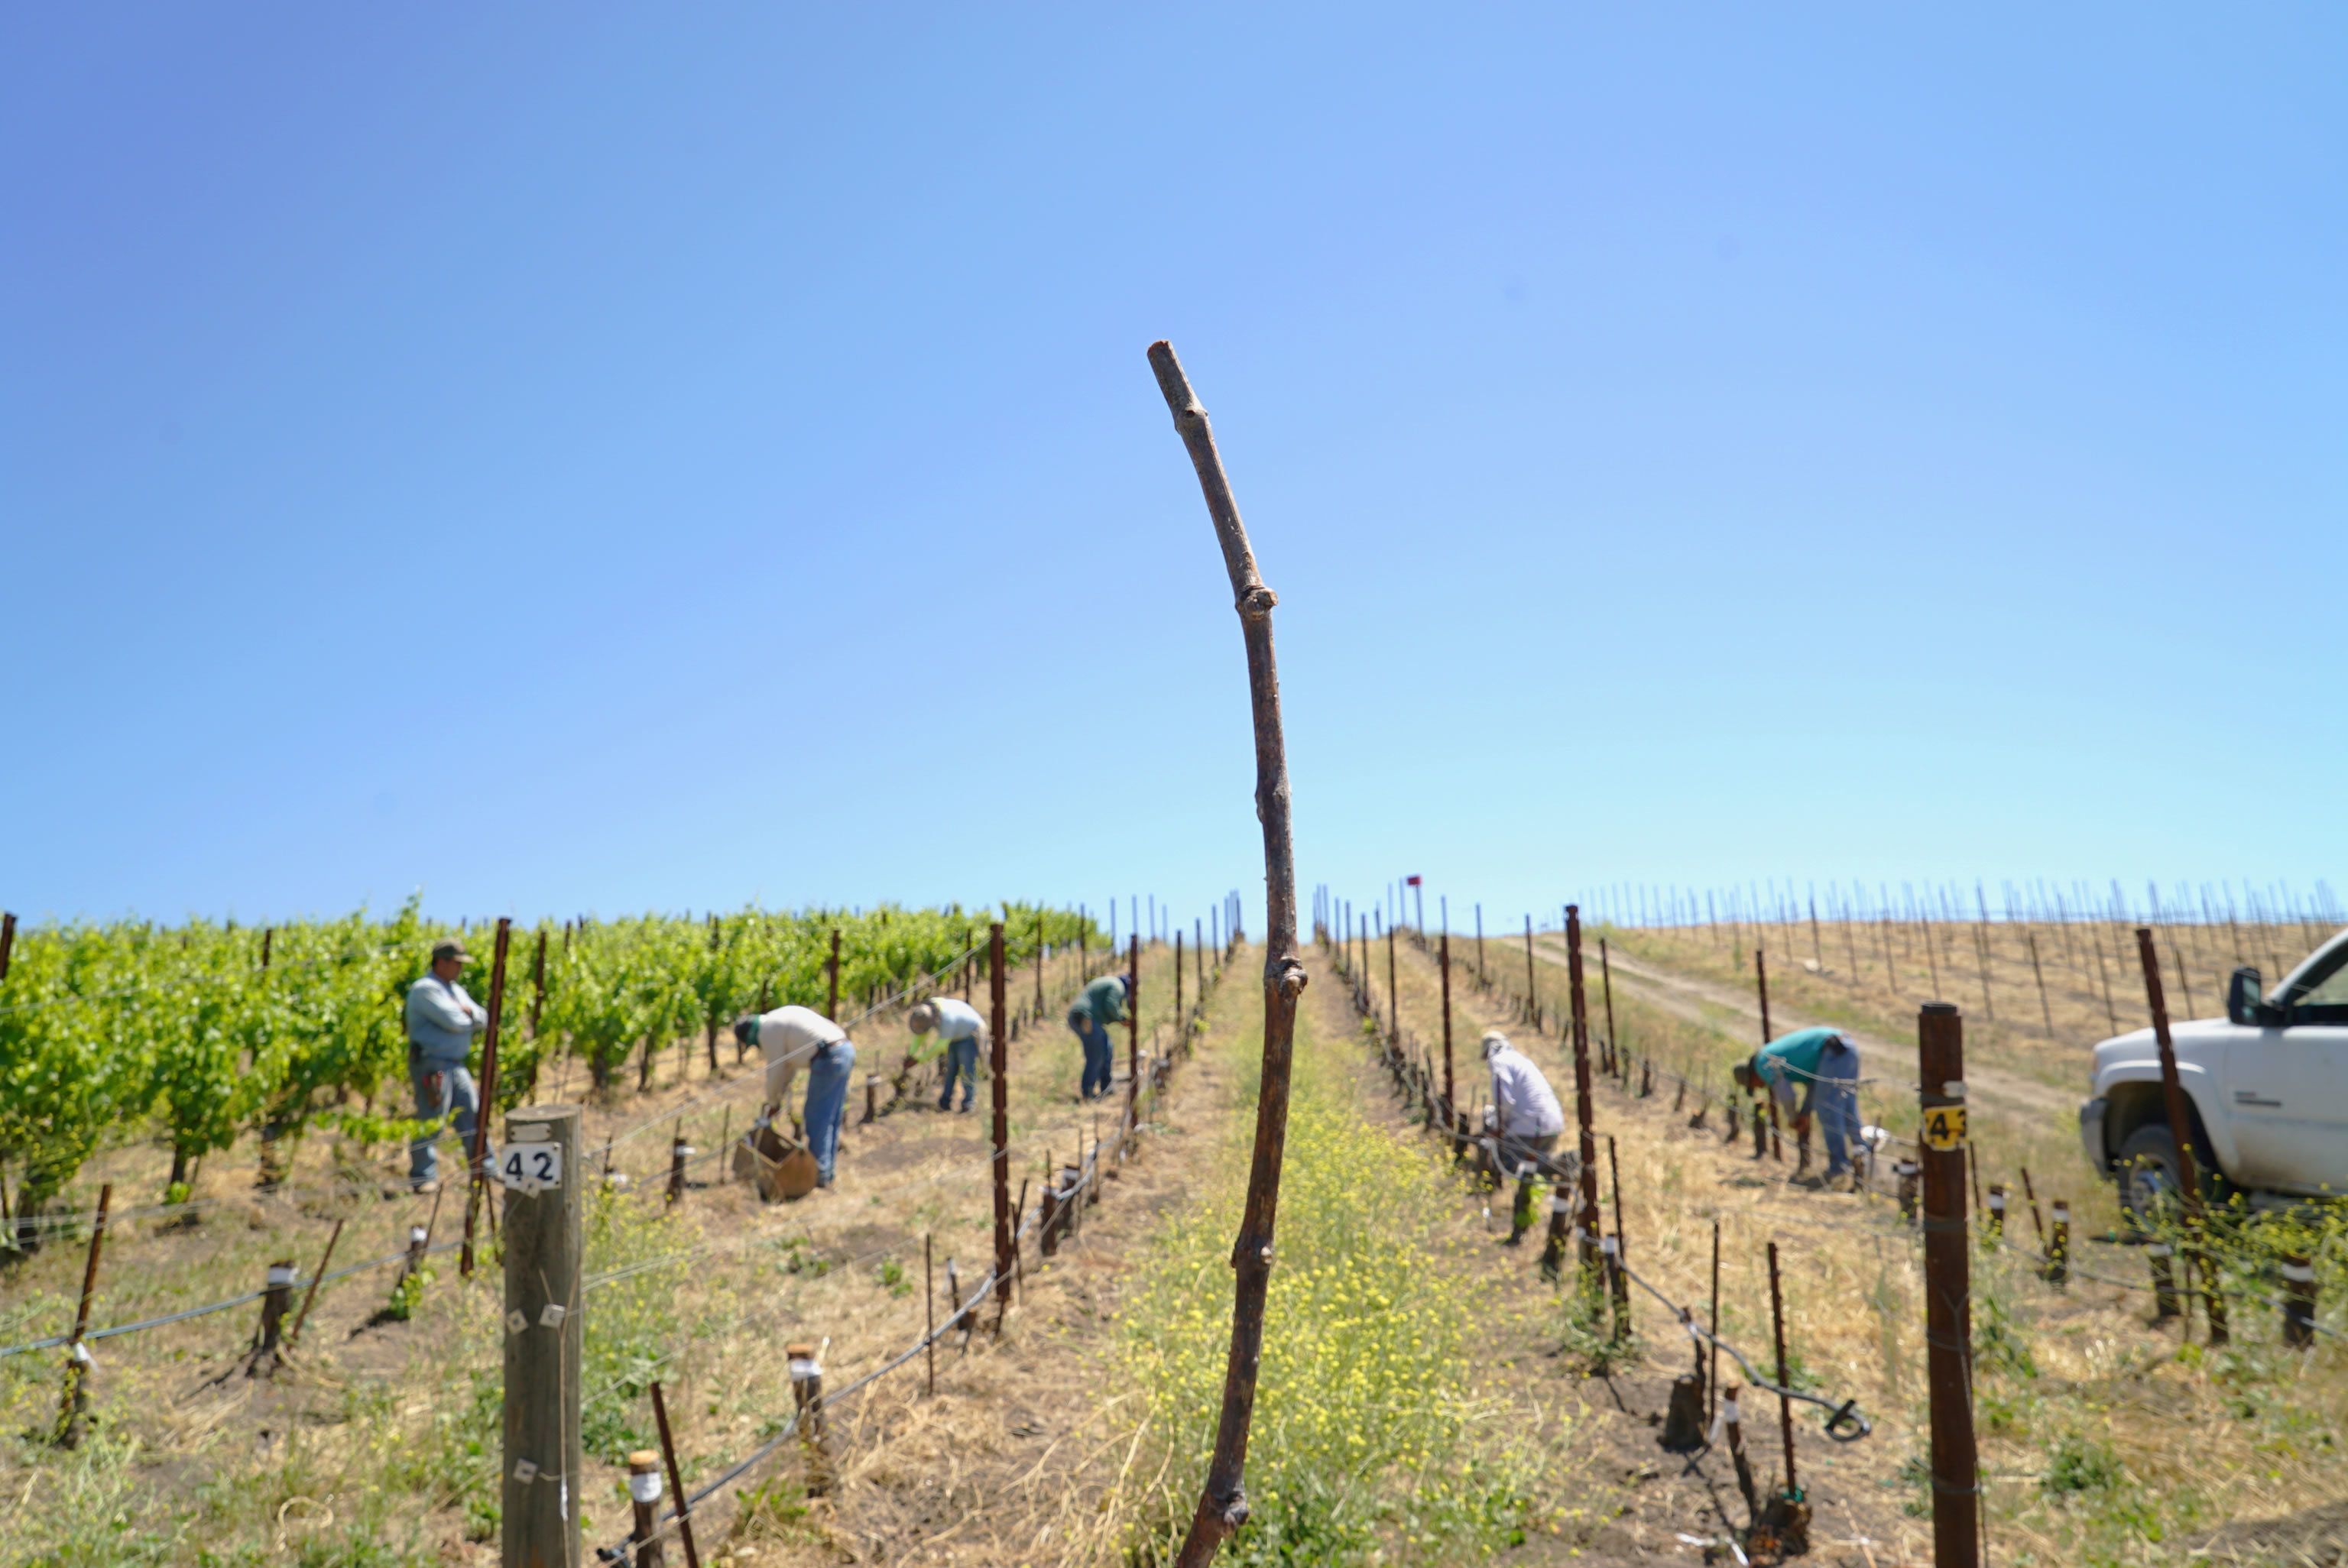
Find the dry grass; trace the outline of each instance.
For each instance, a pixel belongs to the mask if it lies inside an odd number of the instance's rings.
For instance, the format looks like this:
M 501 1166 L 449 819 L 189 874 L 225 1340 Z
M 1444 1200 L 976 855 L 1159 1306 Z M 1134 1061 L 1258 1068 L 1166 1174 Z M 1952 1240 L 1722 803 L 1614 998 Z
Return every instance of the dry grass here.
M 495 1256 L 469 1286 L 446 1255 L 414 1321 L 369 1326 L 393 1273 L 364 1275 L 322 1292 L 294 1370 L 268 1382 L 236 1376 L 205 1386 L 242 1348 L 257 1309 L 250 1307 L 98 1344 L 98 1441 L 73 1456 L 24 1436 L 0 1450 L 0 1494 L 16 1499 L 16 1541 L 36 1561 L 260 1563 L 298 1550 L 318 1562 L 492 1561 L 499 1329 Z M 716 1184 L 721 1127 L 740 1129 L 759 1091 L 757 1065 L 710 1071 L 697 1040 L 663 1055 L 654 1091 L 589 1106 L 588 1144 L 635 1125 L 648 1130 L 614 1150 L 613 1169 L 635 1177 L 590 1245 L 590 1271 L 646 1257 L 667 1261 L 589 1296 L 588 1429 L 594 1453 L 580 1490 L 592 1543 L 625 1530 L 616 1452 L 650 1436 L 644 1382 L 665 1378 L 689 1475 L 707 1475 L 756 1445 L 789 1402 L 783 1342 L 829 1337 L 828 1370 L 835 1388 L 921 1334 L 922 1236 L 958 1261 L 966 1290 L 992 1249 L 983 1115 L 942 1116 L 919 1098 L 868 1128 L 850 1123 L 837 1187 L 800 1204 L 764 1208 L 739 1184 Z M 397 1182 L 404 1151 L 369 1165 L 316 1138 L 299 1153 L 292 1186 L 255 1196 L 251 1163 L 210 1161 L 194 1225 L 132 1218 L 110 1228 L 95 1323 L 121 1322 L 255 1287 L 269 1259 L 293 1255 L 313 1269 L 332 1214 L 348 1215 L 336 1266 L 392 1253 L 429 1208 Z M 1012 1047 L 1013 1177 L 1040 1176 L 1046 1151 L 1064 1161 L 1115 1114 L 1074 1103 L 1079 1050 L 1054 1013 Z M 0 1321 L 27 1338 L 69 1327 L 82 1249 L 60 1242 L 13 1267 L 0 1285 Z M 0 1417 L 22 1435 L 46 1430 L 55 1411 L 58 1351 L 0 1360 Z M 1172 953 L 1144 953 L 1143 1048 L 1170 1034 Z M 682 1113 L 686 1137 L 703 1150 L 685 1204 L 664 1212 L 668 1133 Z M 160 1151 L 143 1144 L 112 1151 L 90 1175 L 134 1192 L 154 1179 Z M 894 1068 L 904 1036 L 891 1017 L 858 1028 L 863 1067 Z M 1068 961 L 1048 981 L 1061 998 L 1078 978 Z M 455 1203 L 441 1211 L 436 1240 L 458 1228 Z
M 1975 1261 L 1976 1332 L 2022 1353 L 2006 1358 L 1984 1352 L 1977 1391 L 1994 1559 L 2042 1563 L 2159 1561 L 2181 1533 L 2228 1519 L 2289 1514 L 2339 1496 L 2343 1478 L 2335 1435 L 2348 1407 L 2348 1362 L 2333 1341 L 2303 1354 L 2281 1348 L 2273 1313 L 2238 1307 L 2234 1349 L 2213 1353 L 2151 1323 L 2147 1294 L 2085 1279 L 2058 1289 L 2037 1277 L 2029 1220 L 2017 1194 L 2013 1250 Z M 1706 1293 L 1712 1223 L 1722 1228 L 1722 1331 L 1751 1353 L 1768 1345 L 1766 1243 L 1780 1244 L 1790 1349 L 1804 1377 L 1837 1397 L 1857 1396 L 1877 1419 L 1876 1436 L 1862 1444 L 1834 1449 L 1813 1436 L 1799 1446 L 1822 1539 L 1870 1539 L 1921 1560 L 1930 1544 L 1917 1461 L 1926 1452 L 1920 1255 L 1886 1196 L 1827 1193 L 1789 1184 L 1790 1163 L 1754 1162 L 1749 1143 L 1724 1144 L 1717 1108 L 1702 1133 L 1686 1127 L 1694 1102 L 1674 1113 L 1671 1084 L 1641 1100 L 1601 1079 L 1594 1106 L 1601 1139 L 1612 1134 L 1622 1174 L 1622 1206 L 1631 1264 L 1678 1300 L 1700 1303 Z M 1471 1043 L 1488 1022 L 1509 1028 L 1558 1082 L 1571 1115 L 1570 1070 L 1553 1022 L 1565 1010 L 1563 978 L 1542 966 L 1543 999 L 1553 1004 L 1551 1033 L 1513 1027 L 1514 1000 L 1478 990 L 1456 965 L 1454 1001 L 1462 1102 L 1484 1099 Z M 1434 962 L 1406 941 L 1396 954 L 1403 1028 L 1440 1052 L 1440 1005 Z M 1618 1022 L 1627 1039 L 1653 1050 L 1704 1047 L 1706 1027 L 1650 1008 L 1617 987 Z M 2081 1242 L 2081 1266 L 2134 1283 L 2147 1277 L 2137 1252 Z M 1687 1352 L 1644 1298 L 1638 1305 L 1654 1366 L 1677 1369 Z M 1774 1408 L 1751 1440 L 1760 1471 L 1776 1462 Z M 1713 1033 L 1714 1061 L 1752 1046 Z M 1377 951 L 1371 970 L 1384 1011 L 1385 954 Z M 2082 1187 L 2073 1164 L 2062 1179 Z

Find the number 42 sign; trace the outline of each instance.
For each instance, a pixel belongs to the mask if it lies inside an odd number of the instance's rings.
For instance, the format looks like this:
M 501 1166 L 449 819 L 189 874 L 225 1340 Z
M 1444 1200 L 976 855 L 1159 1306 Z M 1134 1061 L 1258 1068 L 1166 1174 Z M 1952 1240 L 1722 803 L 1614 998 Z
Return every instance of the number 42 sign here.
M 1924 1112 L 1922 1128 L 1922 1143 L 1926 1148 L 1943 1152 L 1954 1150 L 1963 1145 L 1966 1140 L 1966 1108 L 1961 1105 L 1931 1108 Z
M 496 1164 L 502 1185 L 510 1189 L 530 1193 L 544 1189 L 560 1188 L 561 1176 L 561 1147 L 552 1143 L 514 1143 L 500 1151 Z

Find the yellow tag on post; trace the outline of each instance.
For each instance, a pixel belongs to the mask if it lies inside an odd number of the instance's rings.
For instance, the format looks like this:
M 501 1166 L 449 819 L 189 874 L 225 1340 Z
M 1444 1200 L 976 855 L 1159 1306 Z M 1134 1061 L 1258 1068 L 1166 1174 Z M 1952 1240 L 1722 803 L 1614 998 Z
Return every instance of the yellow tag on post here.
M 1921 1141 L 1925 1148 L 1944 1152 L 1962 1147 L 1966 1140 L 1966 1107 L 1958 1105 L 1932 1108 L 1926 1111 L 1923 1117 Z

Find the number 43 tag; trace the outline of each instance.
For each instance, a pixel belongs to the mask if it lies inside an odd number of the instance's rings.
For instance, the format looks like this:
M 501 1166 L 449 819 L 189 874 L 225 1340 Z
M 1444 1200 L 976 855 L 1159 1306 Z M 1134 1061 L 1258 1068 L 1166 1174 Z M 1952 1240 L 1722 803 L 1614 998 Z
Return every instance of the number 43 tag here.
M 1922 1142 L 1925 1147 L 1938 1151 L 1952 1151 L 1963 1145 L 1966 1140 L 1966 1108 L 1961 1105 L 1932 1108 L 1925 1112 L 1922 1131 Z
M 561 1147 L 556 1143 L 510 1144 L 499 1154 L 498 1169 L 501 1184 L 507 1188 L 529 1193 L 560 1187 L 561 1176 Z

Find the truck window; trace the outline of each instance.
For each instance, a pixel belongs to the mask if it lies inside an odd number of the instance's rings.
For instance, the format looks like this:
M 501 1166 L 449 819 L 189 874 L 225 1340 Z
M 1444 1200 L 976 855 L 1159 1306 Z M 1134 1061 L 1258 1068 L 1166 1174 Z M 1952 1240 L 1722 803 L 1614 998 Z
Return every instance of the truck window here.
M 2309 977 L 2312 984 L 2290 999 L 2294 1021 L 2333 1024 L 2348 1023 L 2348 946 L 2344 948 L 2332 958 L 2327 972 Z

